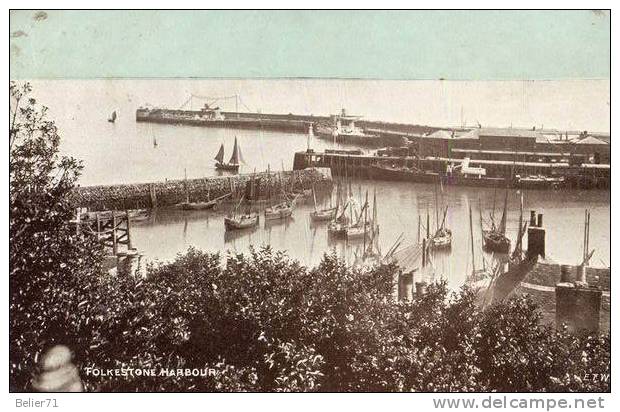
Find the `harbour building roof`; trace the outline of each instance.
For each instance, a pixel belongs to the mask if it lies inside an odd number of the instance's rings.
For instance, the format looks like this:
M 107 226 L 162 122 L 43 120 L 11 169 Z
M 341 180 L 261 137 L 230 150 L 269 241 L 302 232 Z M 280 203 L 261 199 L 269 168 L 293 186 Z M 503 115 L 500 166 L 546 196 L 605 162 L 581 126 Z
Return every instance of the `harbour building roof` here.
M 525 129 L 507 128 L 481 128 L 478 132 L 480 136 L 505 137 L 510 137 L 527 138 L 534 139 L 539 138 L 540 134 L 539 132 L 532 130 Z
M 600 139 L 593 136 L 587 136 L 587 137 L 579 139 L 574 140 L 573 143 L 578 144 L 583 144 L 602 145 L 608 145 L 608 143 Z
M 438 130 L 425 137 L 431 138 L 446 139 L 451 139 L 452 137 L 452 133 L 446 130 Z
M 453 138 L 458 139 L 469 139 L 478 140 L 479 136 L 478 129 L 473 129 L 463 133 L 458 134 Z

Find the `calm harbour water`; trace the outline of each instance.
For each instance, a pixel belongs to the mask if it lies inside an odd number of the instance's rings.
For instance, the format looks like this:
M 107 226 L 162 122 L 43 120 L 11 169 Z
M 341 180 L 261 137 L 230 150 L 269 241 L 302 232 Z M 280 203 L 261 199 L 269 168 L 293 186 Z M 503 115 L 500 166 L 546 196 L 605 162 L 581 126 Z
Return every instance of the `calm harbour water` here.
M 144 182 L 182 178 L 185 170 L 189 178 L 215 175 L 213 158 L 221 143 L 225 145 L 227 159 L 237 136 L 246 163 L 241 172 L 288 169 L 292 168 L 293 152 L 306 149 L 309 140 L 303 135 L 272 132 L 135 123 L 135 109 L 144 102 L 135 90 L 131 94 L 107 80 L 79 88 L 72 83 L 65 95 L 61 93 L 62 83 L 34 83 L 37 98 L 50 108 L 50 115 L 58 124 L 62 139 L 62 152 L 83 160 L 85 167 L 80 185 Z M 312 225 L 308 216 L 313 207 L 311 201 L 300 204 L 295 210 L 292 219 L 278 223 L 260 221 L 260 228 L 231 237 L 225 234 L 223 219 L 225 208 L 217 211 L 185 211 L 166 209 L 154 211 L 150 219 L 135 225 L 132 233 L 133 243 L 143 253 L 145 261 L 167 261 L 192 246 L 208 251 L 245 252 L 251 246 L 271 245 L 275 249 L 287 251 L 289 255 L 304 264 L 313 265 L 319 262 L 325 252 L 333 250 L 350 261 L 361 243 L 329 242 L 325 225 Z M 527 191 L 524 195 L 526 220 L 531 209 L 544 214 L 544 225 L 547 230 L 547 257 L 559 263 L 577 264 L 582 253 L 584 209 L 591 209 L 590 246 L 596 250 L 591 262 L 593 266 L 610 266 L 610 191 Z M 458 287 L 471 269 L 471 247 L 469 237 L 469 205 L 473 212 L 477 267 L 481 267 L 479 204 L 487 220 L 495 199 L 498 221 L 504 193 L 484 188 L 450 187 L 444 189 L 443 200 L 449 207 L 447 224 L 454 236 L 452 250 L 435 257 L 434 264 L 438 274 L 447 280 L 452 287 Z M 354 194 L 376 191 L 381 251 L 386 252 L 402 233 L 407 245 L 417 240 L 419 214 L 425 219 L 428 208 L 431 218 L 431 227 L 435 225 L 435 186 L 400 182 L 376 182 L 364 180 L 352 183 Z M 508 233 L 514 244 L 518 223 L 519 194 L 511 191 L 509 198 Z M 312 138 L 309 146 L 318 151 L 332 146 L 331 142 Z M 119 111 L 119 119 L 114 125 L 105 120 L 113 108 Z
M 149 220 L 134 226 L 133 236 L 134 244 L 145 253 L 147 260 L 168 260 L 191 246 L 204 250 L 219 251 L 244 252 L 251 246 L 270 245 L 277 250 L 286 250 L 289 255 L 308 265 L 318 264 L 324 253 L 334 250 L 351 263 L 363 242 L 350 242 L 329 240 L 325 225 L 311 223 L 309 214 L 313 209 L 313 201 L 298 205 L 292 218 L 281 222 L 261 222 L 258 229 L 248 232 L 227 234 L 224 229 L 223 219 L 226 209 L 212 212 L 198 211 L 158 210 Z M 592 266 L 609 266 L 609 192 L 558 192 L 530 191 L 525 194 L 526 215 L 531 208 L 544 215 L 544 225 L 547 230 L 547 258 L 555 262 L 576 264 L 581 254 L 584 210 L 587 206 L 591 211 L 590 246 L 596 250 Z M 491 189 L 458 187 L 449 187 L 442 197 L 449 206 L 446 225 L 453 230 L 453 245 L 450 251 L 438 253 L 434 258 L 434 266 L 438 275 L 448 280 L 450 286 L 457 287 L 464 282 L 466 273 L 471 272 L 471 248 L 469 226 L 469 205 L 472 209 L 476 265 L 479 269 L 482 264 L 481 238 L 479 219 L 479 203 L 486 221 L 492 210 L 495 197 L 498 208 L 503 203 L 503 195 Z M 435 193 L 433 185 L 392 182 L 357 181 L 352 184 L 356 198 L 360 187 L 363 194 L 368 190 L 371 198 L 376 188 L 378 222 L 380 226 L 379 244 L 382 251 L 387 251 L 402 233 L 405 238 L 404 245 L 417 242 L 418 212 L 425 221 L 428 208 L 432 229 L 435 225 Z M 517 192 L 510 192 L 507 225 L 508 234 L 514 243 L 518 227 L 519 211 L 519 200 Z M 500 217 L 501 211 L 496 210 L 496 220 Z

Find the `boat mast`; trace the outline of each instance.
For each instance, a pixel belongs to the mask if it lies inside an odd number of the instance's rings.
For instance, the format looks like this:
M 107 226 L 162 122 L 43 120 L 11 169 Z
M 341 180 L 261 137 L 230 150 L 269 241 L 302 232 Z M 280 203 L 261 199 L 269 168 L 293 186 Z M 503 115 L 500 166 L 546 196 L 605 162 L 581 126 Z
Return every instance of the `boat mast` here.
M 238 148 L 237 137 L 235 137 L 234 145 L 233 150 L 231 157 L 228 164 L 237 165 L 239 164 L 239 153 Z
M 338 182 L 336 190 L 336 204 L 335 209 L 334 218 L 337 218 L 338 216 L 339 209 L 340 203 L 341 181 L 339 179 Z
M 434 186 L 435 192 L 435 213 L 436 233 L 439 229 L 439 219 L 438 202 L 438 198 L 437 183 L 435 183 L 435 188 Z
M 186 195 L 186 203 L 189 203 L 189 191 L 187 177 L 187 171 L 185 167 L 184 170 L 184 183 Z
M 421 217 L 419 212 L 418 215 L 418 227 L 417 242 L 420 243 L 421 237 Z
M 430 217 L 428 207 L 427 205 L 427 211 L 426 234 L 426 239 L 430 239 Z
M 493 203 L 492 212 L 491 216 L 492 230 L 495 230 L 495 217 L 496 201 L 496 197 L 497 187 L 494 187 L 493 199 Z
M 314 206 L 314 210 L 316 213 L 317 209 L 317 205 L 315 189 L 314 183 L 312 186 L 312 191 Z
M 522 230 L 523 222 L 524 198 L 523 193 L 521 190 L 520 197 L 520 211 L 519 220 L 518 245 L 518 249 L 515 250 L 518 254 L 519 259 L 521 259 L 522 255 L 522 244 L 523 228 Z
M 373 232 L 378 229 L 377 218 L 377 202 L 376 193 L 376 189 L 375 187 L 373 194 L 373 213 L 372 220 L 373 228 Z
M 440 229 L 444 229 L 445 225 L 446 215 L 447 217 L 448 206 L 446 206 L 444 211 L 443 216 L 442 222 L 440 228 Z
M 479 214 L 480 220 L 481 240 L 481 246 L 484 247 L 484 235 L 483 237 L 484 229 L 483 224 L 482 207 L 480 197 L 479 199 Z M 485 271 L 485 263 L 484 254 L 482 254 L 482 262 L 483 268 Z
M 506 230 L 507 206 L 508 190 L 506 188 L 505 196 L 504 205 L 501 222 L 500 223 L 499 232 L 503 235 L 505 235 Z
M 474 244 L 473 229 L 473 225 L 472 212 L 471 205 L 469 205 L 469 213 L 470 233 L 471 246 L 472 260 L 472 274 L 475 274 L 476 269 L 475 268 L 475 257 Z
M 366 248 L 366 241 L 367 235 L 366 226 L 367 222 L 368 198 L 368 191 L 366 191 L 366 195 L 364 209 L 364 213 L 363 230 L 364 236 L 363 241 L 364 239 L 363 246 L 363 250 L 365 254 Z
M 251 177 L 250 194 L 250 200 L 254 201 L 256 200 L 255 187 L 255 177 L 256 169 L 254 169 L 254 170 Z M 235 147 L 236 149 L 236 144 Z

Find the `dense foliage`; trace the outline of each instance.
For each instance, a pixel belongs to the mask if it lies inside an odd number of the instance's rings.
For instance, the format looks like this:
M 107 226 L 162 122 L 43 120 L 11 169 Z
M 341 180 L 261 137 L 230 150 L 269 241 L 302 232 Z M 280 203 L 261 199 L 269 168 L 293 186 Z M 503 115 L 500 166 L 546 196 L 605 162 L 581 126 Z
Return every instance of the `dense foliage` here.
M 458 293 L 449 293 L 444 284 L 430 285 L 428 293 L 409 303 L 393 303 L 393 281 L 397 268 L 389 264 L 367 269 L 352 269 L 332 255 L 325 256 L 320 266 L 308 270 L 281 253 L 265 248 L 243 255 L 229 255 L 223 263 L 221 256 L 191 249 L 172 262 L 148 268 L 146 279 L 128 273 L 112 276 L 100 272 L 101 251 L 91 240 L 79 238 L 68 224 L 72 212 L 65 199 L 80 170 L 77 161 L 57 158 L 58 138 L 54 125 L 29 100 L 19 108 L 11 130 L 10 313 L 11 318 L 10 385 L 14 391 L 29 390 L 39 355 L 53 343 L 64 343 L 73 349 L 86 389 L 108 391 L 578 391 L 609 391 L 609 382 L 583 381 L 584 374 L 609 372 L 610 336 L 573 336 L 541 326 L 538 311 L 525 296 L 482 310 L 477 306 L 475 292 L 466 288 Z M 213 368 L 211 376 L 93 376 L 83 372 L 92 367 L 105 370 L 116 368 L 165 369 Z M 22 102 L 29 90 L 11 85 L 11 95 Z
M 47 119 L 47 109 L 38 106 L 34 98 L 30 97 L 31 87 L 27 84 L 20 86 L 11 82 L 10 87 L 11 110 L 9 121 L 10 156 L 9 163 L 10 182 L 9 207 L 10 216 L 9 227 L 10 349 L 10 364 L 11 388 L 25 389 L 35 365 L 34 357 L 41 349 L 58 341 L 69 341 L 81 331 L 75 328 L 75 318 L 78 305 L 90 296 L 89 289 L 91 282 L 98 283 L 100 247 L 91 240 L 79 238 L 68 223 L 72 216 L 72 211 L 68 201 L 68 196 L 76 181 L 82 166 L 76 159 L 58 156 L 60 140 L 55 123 Z

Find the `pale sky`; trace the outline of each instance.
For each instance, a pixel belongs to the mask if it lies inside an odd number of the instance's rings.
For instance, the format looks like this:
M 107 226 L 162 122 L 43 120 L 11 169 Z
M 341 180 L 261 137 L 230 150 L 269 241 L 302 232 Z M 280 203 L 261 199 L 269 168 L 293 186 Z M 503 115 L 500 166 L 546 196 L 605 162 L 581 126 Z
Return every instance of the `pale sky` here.
M 145 103 L 168 108 L 179 108 L 191 94 L 202 96 L 229 96 L 237 94 L 241 96 L 240 110 L 259 110 L 266 113 L 286 113 L 322 115 L 335 113 L 344 107 L 349 113 L 360 115 L 366 119 L 440 126 L 456 126 L 461 124 L 461 113 L 465 124 L 504 127 L 512 126 L 556 128 L 562 130 L 610 131 L 610 80 L 466 81 L 445 81 L 435 80 L 413 81 L 282 79 L 259 80 L 221 79 L 197 80 L 125 80 L 32 80 L 36 97 L 54 112 L 69 112 L 88 105 L 97 105 L 105 112 L 121 106 L 132 111 Z M 218 102 L 224 110 L 235 110 L 234 98 Z M 201 105 L 200 99 L 194 99 L 194 110 Z

